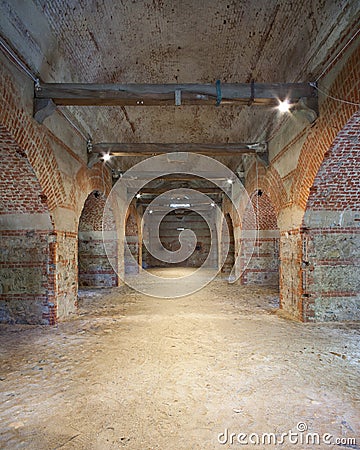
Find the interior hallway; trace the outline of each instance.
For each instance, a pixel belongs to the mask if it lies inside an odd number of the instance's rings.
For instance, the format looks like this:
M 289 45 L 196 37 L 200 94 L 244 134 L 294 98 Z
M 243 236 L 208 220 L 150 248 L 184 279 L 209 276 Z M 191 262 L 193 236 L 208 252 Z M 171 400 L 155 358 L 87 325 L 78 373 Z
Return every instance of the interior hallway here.
M 1 449 L 120 449 L 197 449 L 240 448 L 240 444 L 220 444 L 217 436 L 226 429 L 236 433 L 281 433 L 296 429 L 298 422 L 307 423 L 309 433 L 330 433 L 335 437 L 358 439 L 360 410 L 360 325 L 352 323 L 300 323 L 283 318 L 277 311 L 278 299 L 276 291 L 271 288 L 229 285 L 223 278 L 189 297 L 169 300 L 146 297 L 124 286 L 112 289 L 82 291 L 80 297 L 80 315 L 55 327 L 1 325 L 1 388 L 0 415 L 2 419 Z M 305 448 L 301 444 L 279 446 L 249 446 L 256 448 Z M 306 448 L 340 448 L 322 444 Z M 343 444 L 341 448 L 360 448 L 356 445 Z

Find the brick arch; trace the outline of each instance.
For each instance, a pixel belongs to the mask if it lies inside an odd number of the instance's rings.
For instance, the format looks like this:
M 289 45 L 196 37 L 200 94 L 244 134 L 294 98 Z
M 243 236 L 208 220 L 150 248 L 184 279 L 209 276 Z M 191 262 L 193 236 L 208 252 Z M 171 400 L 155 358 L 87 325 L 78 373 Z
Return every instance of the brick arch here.
M 114 218 L 104 214 L 106 199 L 105 195 L 99 190 L 94 190 L 89 195 L 85 202 L 79 221 L 78 232 L 78 283 L 80 287 L 111 287 L 117 285 L 117 276 L 110 263 L 109 258 L 111 259 L 112 264 L 116 264 L 117 258 L 117 250 L 116 227 Z M 108 239 L 109 241 L 105 250 L 103 239 Z M 112 239 L 105 232 L 114 234 Z
M 1 187 L 0 216 L 0 322 L 53 324 L 56 319 L 56 309 L 55 274 L 54 269 L 56 258 L 54 239 L 54 225 L 50 214 L 47 196 L 42 188 L 35 172 L 29 161 L 25 152 L 18 144 L 4 126 L 0 125 L 0 183 Z
M 1 156 L 0 160 L 1 202 L 2 207 L 1 214 L 14 214 L 18 213 L 35 214 L 49 214 L 48 200 L 28 159 L 24 150 L 16 143 L 11 135 L 4 126 L 0 125 L 0 138 Z
M 254 190 L 249 196 L 252 207 L 252 211 L 254 212 L 258 227 L 259 230 L 274 230 L 278 229 L 277 220 L 277 216 L 275 207 L 272 202 L 269 195 L 263 190 L 260 188 Z M 246 213 L 249 209 L 248 207 L 245 211 L 245 214 L 243 222 L 243 229 L 252 229 L 253 221 L 252 219 L 248 220 L 248 217 Z
M 318 211 L 321 210 L 345 210 L 360 211 L 360 172 L 359 168 L 360 162 L 360 109 L 351 118 L 337 136 L 329 150 L 325 154 L 324 159 L 317 173 L 310 191 L 306 206 L 306 210 Z
M 300 305 L 300 311 L 304 321 L 351 321 L 360 320 L 359 298 L 359 270 L 358 266 L 359 256 L 358 244 L 360 236 L 360 231 L 358 225 L 358 216 L 360 212 L 360 110 L 351 118 L 337 136 L 331 147 L 327 152 L 311 188 L 302 225 L 302 246 L 303 252 L 302 259 L 305 264 L 302 265 L 302 295 Z
M 19 97 L 10 74 L 0 73 L 0 96 L 2 100 L 0 103 L 0 122 L 6 129 L 14 140 L 25 153 L 30 163 L 47 198 L 48 204 L 50 211 L 57 207 L 66 204 L 66 193 L 61 174 L 55 157 L 52 150 L 47 130 L 36 122 L 24 109 L 19 106 Z
M 230 212 L 227 212 L 224 217 L 223 224 L 221 231 L 221 255 L 227 246 L 228 247 L 228 251 L 224 262 L 221 268 L 221 272 L 227 275 L 229 275 L 231 272 L 235 263 L 235 244 L 234 225 L 232 215 Z M 229 234 L 225 233 L 226 227 Z
M 296 171 L 296 177 L 293 183 L 290 196 L 293 202 L 305 210 L 310 190 L 326 153 L 328 151 L 337 135 L 356 111 L 358 110 L 358 106 L 336 101 L 327 97 L 320 102 L 319 108 L 320 112 L 319 117 L 316 123 L 302 147 Z M 341 70 L 333 83 L 329 92 L 333 97 L 343 99 L 351 99 L 352 101 L 360 103 L 359 92 L 359 87 L 360 83 L 356 74 L 360 72 L 360 61 L 358 55 L 358 51 L 354 51 Z
M 89 174 L 89 169 L 85 166 L 81 167 L 76 176 L 76 181 L 70 195 L 70 200 L 76 210 L 76 214 L 79 219 L 84 207 L 86 201 L 91 193 L 95 191 L 99 191 L 106 197 L 108 196 L 111 190 L 111 176 L 109 171 L 104 168 L 102 163 L 97 163 Z
M 266 285 L 279 286 L 279 244 L 280 234 L 277 222 L 277 211 L 269 195 L 261 188 L 260 184 L 250 193 L 248 204 L 244 211 L 242 226 L 242 240 L 240 266 L 241 264 L 241 283 L 252 285 Z M 257 235 L 254 248 L 253 246 L 254 242 L 250 234 L 249 238 L 246 230 L 257 230 Z
M 141 246 L 141 228 L 140 230 L 141 225 L 139 222 L 139 215 L 137 211 L 135 206 L 131 204 L 128 209 L 125 216 L 125 225 L 124 232 L 125 236 L 124 255 L 124 270 L 125 274 L 133 274 L 138 273 L 139 269 L 139 265 L 141 265 L 141 253 L 142 255 Z M 137 264 L 136 265 L 128 253 L 126 246 L 126 244 Z
M 262 189 L 262 191 L 268 195 L 271 202 L 272 203 L 277 215 L 282 208 L 288 203 L 288 196 L 281 178 L 277 170 L 273 167 L 266 168 L 261 164 L 255 162 L 248 171 L 245 187 L 249 195 L 257 189 Z

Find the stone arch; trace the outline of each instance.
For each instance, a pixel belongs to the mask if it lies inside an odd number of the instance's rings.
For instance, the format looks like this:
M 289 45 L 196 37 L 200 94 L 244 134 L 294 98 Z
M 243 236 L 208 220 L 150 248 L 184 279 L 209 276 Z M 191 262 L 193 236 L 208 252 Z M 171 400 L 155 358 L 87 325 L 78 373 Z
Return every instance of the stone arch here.
M 241 268 L 242 266 L 241 283 L 243 284 L 268 285 L 279 286 L 279 242 L 280 234 L 277 222 L 277 215 L 275 207 L 267 193 L 263 189 L 257 188 L 251 193 L 249 202 L 244 212 L 242 219 Z M 246 230 L 257 230 L 257 235 L 254 249 L 252 238 L 247 239 Z
M 359 260 L 360 254 L 360 231 L 359 227 L 360 213 L 360 112 L 357 111 L 338 134 L 331 147 L 327 152 L 311 188 L 302 225 L 302 300 L 300 304 L 300 311 L 304 321 L 333 321 L 360 320 L 360 308 L 359 304 L 360 280 Z
M 111 287 L 118 285 L 117 275 L 114 271 L 109 261 L 109 256 L 112 261 L 117 259 L 117 242 L 116 235 L 111 237 L 112 232 L 114 235 L 115 226 L 113 218 L 104 216 L 104 210 L 106 202 L 106 197 L 100 190 L 94 190 L 89 195 L 85 202 L 79 221 L 78 232 L 78 284 L 80 288 L 88 288 Z M 104 247 L 103 234 L 104 229 L 104 239 L 110 239 L 107 243 L 107 251 L 111 253 L 107 255 Z

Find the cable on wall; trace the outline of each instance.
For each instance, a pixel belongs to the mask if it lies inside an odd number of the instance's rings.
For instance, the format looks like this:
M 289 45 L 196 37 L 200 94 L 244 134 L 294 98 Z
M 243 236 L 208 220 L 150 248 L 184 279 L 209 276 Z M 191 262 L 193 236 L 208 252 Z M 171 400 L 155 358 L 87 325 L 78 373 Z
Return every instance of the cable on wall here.
M 34 81 L 35 85 L 39 85 L 40 81 L 39 78 L 34 75 L 31 71 L 20 59 L 11 48 L 7 45 L 5 41 L 0 37 L 0 45 L 4 52 L 12 62 L 13 62 L 30 78 Z
M 350 44 L 356 37 L 360 32 L 360 27 L 357 31 L 349 40 L 344 46 L 336 55 L 327 65 L 325 68 L 317 78 L 315 81 L 316 84 L 319 80 L 326 72 L 329 68 L 337 59 Z
M 13 63 L 25 74 L 35 83 L 35 87 L 40 86 L 40 78 L 35 75 L 21 60 L 16 54 L 7 44 L 0 36 L 0 47 L 11 62 Z M 76 131 L 88 142 L 89 137 L 77 126 L 69 116 L 70 112 L 66 112 L 63 110 L 58 109 L 57 111 L 61 114 Z
M 86 142 L 87 141 L 90 139 L 90 135 L 86 136 L 85 132 L 82 131 L 72 120 L 69 116 L 68 114 L 71 114 L 72 116 L 72 113 L 63 109 L 58 109 L 58 111 L 68 122 L 83 138 Z
M 359 106 L 360 108 L 360 103 L 350 101 L 338 98 L 333 96 L 329 94 L 318 86 L 316 82 L 309 82 L 310 86 L 314 87 L 316 90 L 320 92 L 327 97 L 335 101 L 352 105 Z
M 360 106 L 360 103 L 338 98 L 333 96 L 328 93 L 325 87 L 320 88 L 318 85 L 318 82 L 339 57 L 345 50 L 354 40 L 360 32 L 360 27 L 351 38 L 347 42 L 335 56 L 326 66 L 314 82 L 309 83 L 313 88 L 327 97 L 335 101 L 356 106 Z

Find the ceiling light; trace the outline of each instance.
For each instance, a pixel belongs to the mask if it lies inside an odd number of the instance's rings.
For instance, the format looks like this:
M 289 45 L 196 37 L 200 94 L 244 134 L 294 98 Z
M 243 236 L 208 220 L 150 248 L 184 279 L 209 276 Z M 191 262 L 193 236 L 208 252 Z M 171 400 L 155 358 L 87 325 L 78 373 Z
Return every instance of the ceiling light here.
M 149 210 L 149 214 L 152 214 L 153 212 L 153 210 Z
M 178 231 L 183 231 L 186 229 L 184 228 L 177 228 Z
M 137 193 L 136 196 L 137 199 L 140 199 L 141 198 L 141 194 L 139 193 Z
M 215 203 L 213 202 L 211 202 L 211 207 L 215 207 Z
M 278 110 L 283 113 L 288 112 L 290 108 L 290 104 L 288 100 L 286 98 L 284 101 L 280 101 L 278 106 Z
M 170 208 L 189 208 L 191 205 L 188 203 L 170 203 Z
M 227 178 L 227 183 L 229 184 L 233 184 L 233 180 L 229 178 L 228 180 Z
M 105 153 L 102 157 L 104 161 L 108 161 L 112 158 L 111 157 L 110 153 Z

